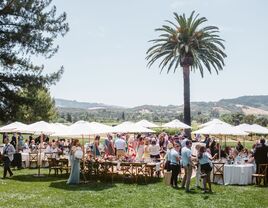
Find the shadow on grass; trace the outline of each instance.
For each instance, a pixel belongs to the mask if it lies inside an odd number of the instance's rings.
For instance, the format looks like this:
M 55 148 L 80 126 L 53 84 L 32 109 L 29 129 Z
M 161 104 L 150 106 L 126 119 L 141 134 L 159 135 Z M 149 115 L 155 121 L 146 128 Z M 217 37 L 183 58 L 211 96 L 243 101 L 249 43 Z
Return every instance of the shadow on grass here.
M 33 174 L 23 174 L 19 175 L 15 175 L 12 177 L 8 179 L 11 180 L 23 182 L 48 182 L 62 180 L 67 180 L 68 177 L 64 175 L 60 176 L 56 176 L 46 175 L 46 174 L 40 177 L 37 177 Z
M 86 183 L 81 183 L 77 185 L 68 185 L 67 186 L 66 181 L 53 181 L 55 182 L 50 182 L 52 183 L 48 186 L 52 188 L 67 190 L 68 191 L 101 191 L 106 189 L 115 188 L 116 186 L 116 184 L 106 183 L 99 182 L 95 182 L 91 181 Z
M 117 187 L 117 184 L 123 184 L 132 185 L 145 186 L 154 183 L 158 183 L 162 180 L 158 179 L 150 180 L 150 182 L 149 183 L 145 183 L 142 181 L 137 181 L 137 182 L 127 179 L 122 180 L 122 178 L 116 178 L 113 182 L 113 183 L 110 181 L 106 181 L 102 179 L 98 178 L 92 178 L 91 180 L 84 182 L 81 177 L 80 180 L 80 184 L 76 185 L 68 185 L 67 186 L 66 181 L 52 181 L 49 187 L 60 189 L 63 189 L 69 191 L 101 191 L 103 190 Z

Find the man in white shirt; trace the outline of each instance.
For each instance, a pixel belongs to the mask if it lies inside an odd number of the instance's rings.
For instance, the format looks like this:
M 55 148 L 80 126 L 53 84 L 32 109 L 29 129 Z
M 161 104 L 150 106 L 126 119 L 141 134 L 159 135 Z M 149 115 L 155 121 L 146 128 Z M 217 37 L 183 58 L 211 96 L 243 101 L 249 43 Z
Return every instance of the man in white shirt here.
M 5 179 L 7 174 L 8 171 L 11 177 L 13 174 L 10 168 L 10 164 L 14 157 L 15 152 L 15 148 L 9 143 L 9 139 L 8 137 L 4 139 L 4 141 L 5 145 L 3 149 L 4 163 L 4 170 L 3 179 Z
M 116 153 L 117 158 L 124 157 L 125 155 L 126 146 L 126 142 L 122 136 L 120 136 L 115 140 L 115 144 L 113 145 L 115 145 Z
M 192 172 L 193 164 L 192 166 L 191 154 L 192 156 L 191 149 L 192 143 L 189 139 L 187 142 L 186 140 L 186 146 L 182 148 L 181 154 L 182 158 L 182 163 L 184 170 L 185 174 L 182 181 L 182 187 L 183 189 L 184 187 L 186 192 L 190 192 L 190 183 Z M 186 184 L 186 187 L 185 186 Z

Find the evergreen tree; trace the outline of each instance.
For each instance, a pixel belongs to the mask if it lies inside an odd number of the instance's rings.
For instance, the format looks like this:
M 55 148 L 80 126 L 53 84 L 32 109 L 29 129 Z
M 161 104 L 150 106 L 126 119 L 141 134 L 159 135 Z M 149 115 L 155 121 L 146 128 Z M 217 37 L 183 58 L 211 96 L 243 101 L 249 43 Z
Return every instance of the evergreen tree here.
M 16 115 L 16 119 L 26 123 L 32 123 L 34 122 L 43 120 L 48 122 L 51 121 L 55 121 L 57 117 L 57 112 L 55 106 L 55 102 L 53 98 L 51 98 L 49 91 L 46 89 L 33 88 L 29 89 L 26 89 L 20 92 L 20 96 L 26 99 L 28 101 L 22 105 L 19 105 L 15 108 L 18 109 Z
M 67 113 L 67 117 L 66 120 L 71 123 L 72 123 L 72 117 L 70 113 Z
M 37 88 L 47 89 L 51 84 L 55 84 L 59 79 L 63 72 L 62 66 L 57 72 L 49 74 L 43 74 L 44 68 L 45 67 L 36 65 L 32 61 L 32 56 L 50 58 L 58 51 L 58 46 L 53 43 L 58 36 L 64 36 L 69 29 L 65 13 L 56 16 L 56 7 L 51 5 L 52 0 L 2 0 L 0 3 L 0 120 L 5 121 L 15 120 L 18 112 L 17 106 L 25 104 L 28 105 L 29 99 L 26 98 L 21 91 L 26 89 Z

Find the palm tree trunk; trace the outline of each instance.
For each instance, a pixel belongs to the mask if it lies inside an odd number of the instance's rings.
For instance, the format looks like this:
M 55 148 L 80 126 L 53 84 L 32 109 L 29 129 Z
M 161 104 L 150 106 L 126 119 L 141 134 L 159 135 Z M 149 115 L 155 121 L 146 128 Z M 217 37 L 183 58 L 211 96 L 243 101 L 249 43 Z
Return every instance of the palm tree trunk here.
M 189 65 L 185 65 L 187 66 L 183 66 L 183 72 L 184 90 L 184 123 L 190 126 L 191 126 L 191 119 L 190 102 L 190 69 Z M 188 138 L 190 138 L 190 130 L 186 130 L 185 132 Z

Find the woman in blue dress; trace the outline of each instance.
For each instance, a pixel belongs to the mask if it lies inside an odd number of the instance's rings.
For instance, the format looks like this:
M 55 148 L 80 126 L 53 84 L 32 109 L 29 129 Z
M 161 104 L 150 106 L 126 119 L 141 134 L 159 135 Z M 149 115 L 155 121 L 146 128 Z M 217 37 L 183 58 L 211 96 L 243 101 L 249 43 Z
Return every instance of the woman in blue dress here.
M 80 144 L 78 139 L 75 139 L 73 142 L 70 153 L 70 156 L 71 170 L 69 178 L 67 182 L 67 184 L 79 184 L 80 180 L 80 159 L 75 157 L 75 152 L 78 151 L 82 151 Z

